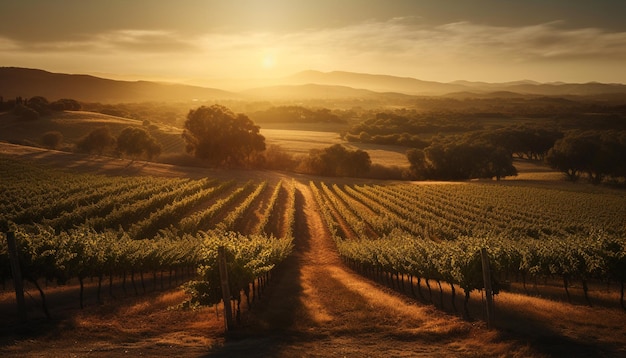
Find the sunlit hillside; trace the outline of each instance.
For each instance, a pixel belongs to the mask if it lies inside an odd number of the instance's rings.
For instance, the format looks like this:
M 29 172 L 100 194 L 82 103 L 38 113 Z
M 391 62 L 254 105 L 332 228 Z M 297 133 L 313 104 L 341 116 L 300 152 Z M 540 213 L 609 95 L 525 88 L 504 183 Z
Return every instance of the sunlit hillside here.
M 113 135 L 117 135 L 126 127 L 143 127 L 156 138 L 162 145 L 164 154 L 181 153 L 184 149 L 184 144 L 180 136 L 181 130 L 167 125 L 146 122 L 93 112 L 77 111 L 65 111 L 63 112 L 55 112 L 48 116 L 43 116 L 35 121 L 25 121 L 8 112 L 0 113 L 0 138 L 4 141 L 41 146 L 41 138 L 46 132 L 57 131 L 63 135 L 63 146 L 70 148 L 79 140 L 84 137 L 91 131 L 100 127 L 107 127 Z

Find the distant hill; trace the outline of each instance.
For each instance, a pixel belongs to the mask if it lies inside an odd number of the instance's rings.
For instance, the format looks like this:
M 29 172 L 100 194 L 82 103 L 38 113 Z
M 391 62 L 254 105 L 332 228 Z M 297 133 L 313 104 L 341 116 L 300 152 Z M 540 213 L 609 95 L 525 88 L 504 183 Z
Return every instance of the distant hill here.
M 467 87 L 460 85 L 418 80 L 413 78 L 382 75 L 357 73 L 338 71 L 330 72 L 308 71 L 304 71 L 283 79 L 286 83 L 295 84 L 310 83 L 328 85 L 338 85 L 370 90 L 377 92 L 397 92 L 412 95 L 437 95 L 468 90 Z
M 555 83 L 540 83 L 526 80 L 504 83 L 495 83 L 460 81 L 445 83 L 418 80 L 414 78 L 337 71 L 333 72 L 305 71 L 286 77 L 267 81 L 265 85 L 235 93 L 218 89 L 187 85 L 144 81 L 123 81 L 107 79 L 86 75 L 52 73 L 43 70 L 9 67 L 0 67 L 0 95 L 6 100 L 20 96 L 26 98 L 38 95 L 43 96 L 52 101 L 62 98 L 70 98 L 85 102 L 116 103 L 145 102 L 186 102 L 196 99 L 200 101 L 238 100 L 305 101 L 330 101 L 335 100 L 368 101 L 373 104 L 389 102 L 395 105 L 406 105 L 415 96 L 438 96 L 447 95 L 452 98 L 511 98 L 529 96 L 581 96 L 615 100 L 621 102 L 626 101 L 626 85 L 620 84 L 589 83 L 581 84 Z
M 369 90 L 363 89 L 357 89 L 346 86 L 333 85 L 311 84 L 305 84 L 301 85 L 289 85 L 262 87 L 240 92 L 247 97 L 263 99 L 281 99 L 285 100 L 306 99 L 322 99 L 345 98 L 364 98 L 377 96 L 379 93 Z
M 144 81 L 120 81 L 107 79 L 86 75 L 65 74 L 53 73 L 42 70 L 10 67 L 0 67 L 0 95 L 5 99 L 12 99 L 19 96 L 25 98 L 36 96 L 42 96 L 51 101 L 63 98 L 70 98 L 85 102 L 115 103 L 130 102 L 163 101 L 190 101 L 194 99 L 202 100 L 233 99 L 239 98 L 237 94 L 217 89 L 186 85 L 160 83 Z
M 620 84 L 588 83 L 580 84 L 558 83 L 541 83 L 527 80 L 503 83 L 494 83 L 463 81 L 458 81 L 447 83 L 424 81 L 412 78 L 336 71 L 332 72 L 304 71 L 282 79 L 282 83 L 293 85 L 309 83 L 313 84 L 346 86 L 380 92 L 398 92 L 413 95 L 429 95 L 436 96 L 454 93 L 461 93 L 485 95 L 485 94 L 510 92 L 528 95 L 559 96 L 591 96 L 621 94 L 626 95 L 626 85 Z

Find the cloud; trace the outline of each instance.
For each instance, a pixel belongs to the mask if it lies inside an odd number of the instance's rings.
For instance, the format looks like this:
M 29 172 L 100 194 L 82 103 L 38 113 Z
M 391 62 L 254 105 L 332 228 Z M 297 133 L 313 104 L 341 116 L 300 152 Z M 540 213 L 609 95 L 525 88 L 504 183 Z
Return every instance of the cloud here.
M 28 58 L 32 62 L 39 56 L 45 65 L 45 58 L 54 58 L 55 63 L 79 64 L 85 69 L 85 58 L 99 65 L 92 71 L 99 71 L 104 65 L 111 71 L 117 68 L 130 73 L 152 72 L 190 77 L 258 77 L 269 69 L 262 64 L 270 55 L 275 62 L 272 71 L 281 71 L 286 74 L 305 69 L 335 70 L 384 73 L 420 77 L 429 74 L 468 79 L 468 73 L 505 73 L 514 70 L 521 75 L 541 66 L 556 66 L 567 62 L 574 71 L 572 63 L 590 73 L 592 67 L 611 62 L 616 63 L 626 61 L 626 32 L 613 32 L 598 28 L 566 28 L 558 21 L 527 26 L 509 27 L 477 24 L 470 22 L 456 22 L 435 26 L 427 25 L 420 17 L 398 17 L 383 21 L 367 21 L 341 27 L 283 32 L 216 32 L 194 35 L 162 30 L 121 29 L 66 41 L 48 41 L 22 42 L 0 37 L 0 54 L 11 54 L 11 59 Z
M 330 67 L 340 65 L 346 68 L 372 66 L 382 68 L 406 68 L 424 66 L 463 66 L 475 63 L 513 63 L 520 64 L 547 61 L 564 61 L 586 59 L 590 61 L 626 60 L 626 32 L 610 32 L 596 28 L 578 29 L 562 29 L 559 22 L 519 27 L 499 27 L 460 22 L 431 27 L 420 24 L 420 18 L 395 18 L 384 22 L 369 22 L 338 28 L 305 31 L 282 34 L 257 34 L 205 35 L 198 46 L 217 56 L 226 56 L 230 53 L 236 57 L 243 56 L 260 48 L 271 47 L 285 58 L 294 66 L 313 68 L 320 65 Z
M 576 58 L 581 56 L 603 58 L 607 57 L 626 58 L 626 32 L 613 32 L 592 28 L 570 30 L 559 28 L 559 22 L 519 27 L 500 27 L 474 24 L 467 22 L 457 22 L 434 27 L 421 26 L 417 23 L 408 22 L 403 19 L 394 19 L 388 22 L 368 23 L 331 31 L 323 35 L 317 42 L 331 44 L 334 50 L 358 53 L 379 52 L 393 56 L 401 53 L 412 54 L 418 60 L 426 55 L 433 56 L 438 60 L 447 58 L 460 60 L 464 58 L 485 59 L 495 55 L 526 61 L 548 58 Z M 310 34 L 313 39 L 321 34 Z
M 147 52 L 162 53 L 186 51 L 196 50 L 195 46 L 183 37 L 173 32 L 156 30 L 152 31 L 140 30 L 120 30 L 103 34 L 97 37 L 95 41 L 96 44 L 102 44 L 106 47 L 115 50 L 124 50 L 140 52 Z
M 13 40 L 12 39 L 0 36 L 0 52 L 4 52 L 15 51 L 19 50 L 19 45 Z
M 59 53 L 78 53 L 92 52 L 101 53 L 121 51 L 153 53 L 161 53 L 187 51 L 194 49 L 193 45 L 183 37 L 172 32 L 157 30 L 131 30 L 118 30 L 100 33 L 88 37 L 84 36 L 70 40 L 36 41 L 21 41 L 6 39 L 5 42 L 0 41 L 0 51 L 5 51 L 9 49 L 25 52 L 37 52 L 42 54 Z

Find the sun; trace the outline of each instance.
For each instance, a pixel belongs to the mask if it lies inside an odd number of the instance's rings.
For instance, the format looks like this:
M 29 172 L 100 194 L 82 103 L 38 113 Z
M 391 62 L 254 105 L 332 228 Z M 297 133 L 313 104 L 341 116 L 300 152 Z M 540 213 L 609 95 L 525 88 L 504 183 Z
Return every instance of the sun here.
M 261 64 L 264 69 L 272 69 L 275 67 L 276 63 L 276 61 L 274 56 L 270 54 L 265 54 L 262 59 L 262 63 Z

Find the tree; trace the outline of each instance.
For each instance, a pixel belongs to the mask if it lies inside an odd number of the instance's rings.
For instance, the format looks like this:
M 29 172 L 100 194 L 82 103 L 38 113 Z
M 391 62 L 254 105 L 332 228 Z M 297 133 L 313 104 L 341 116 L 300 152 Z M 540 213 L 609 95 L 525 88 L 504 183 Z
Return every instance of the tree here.
M 277 145 L 269 145 L 263 153 L 262 159 L 264 168 L 275 170 L 292 170 L 297 166 L 297 162 L 294 156 L 284 150 L 284 149 Z
M 265 138 L 259 133 L 260 129 L 245 114 L 236 114 L 226 107 L 219 105 L 213 105 L 209 107 L 202 106 L 188 113 L 184 126 L 185 130 L 182 135 L 186 143 L 186 151 L 198 158 L 203 159 L 213 166 L 237 166 L 245 164 L 253 153 L 265 150 Z
M 419 149 L 408 150 L 406 154 L 410 165 L 410 171 L 414 178 L 421 179 L 450 180 L 463 180 L 475 178 L 495 178 L 499 180 L 504 177 L 517 175 L 517 169 L 513 166 L 510 151 L 501 147 L 497 147 L 488 142 L 481 141 L 474 138 L 465 138 L 465 141 L 448 141 L 436 140 L 429 146 L 423 150 Z
M 121 132 L 117 138 L 117 145 L 116 149 L 119 153 L 130 157 L 134 159 L 144 156 L 149 160 L 151 160 L 161 154 L 162 149 L 161 145 L 147 131 L 142 128 L 134 127 L 127 127 Z
M 39 96 L 36 96 L 32 97 L 26 101 L 26 105 L 36 111 L 41 115 L 45 115 L 50 114 L 50 105 L 48 101 L 45 97 Z
M 76 147 L 78 151 L 88 153 L 95 153 L 99 155 L 103 154 L 105 150 L 113 146 L 117 140 L 112 136 L 108 127 L 100 127 L 93 130 L 88 134 L 77 142 Z
M 70 110 L 68 111 L 77 111 L 81 110 L 81 104 L 77 101 L 73 99 L 60 99 L 52 103 L 48 106 L 53 110 L 58 111 Z
M 414 148 L 407 151 L 406 154 L 408 160 L 410 164 L 410 168 L 409 169 L 412 176 L 417 179 L 424 179 L 428 176 L 427 172 L 428 168 L 428 164 L 426 161 L 426 157 L 424 151 L 420 149 Z
M 513 166 L 511 154 L 505 149 L 501 147 L 497 148 L 491 148 L 488 155 L 487 160 L 487 169 L 484 176 L 492 178 L 495 177 L 497 181 L 507 176 L 517 176 L 517 169 Z
M 17 104 L 14 108 L 13 112 L 16 115 L 21 119 L 29 121 L 34 120 L 36 120 L 40 118 L 40 114 L 34 109 L 22 104 Z
M 590 182 L 598 185 L 607 176 L 621 177 L 625 174 L 623 161 L 625 157 L 623 153 L 626 147 L 626 135 L 615 132 L 601 132 L 593 131 L 579 132 L 575 131 L 569 133 L 563 138 L 557 141 L 546 157 L 547 163 L 552 167 L 565 173 L 570 180 L 576 181 L 582 173 L 586 173 Z
M 45 133 L 44 133 L 41 138 L 41 143 L 46 147 L 51 149 L 55 149 L 59 148 L 59 147 L 63 141 L 63 136 L 61 132 L 57 131 L 49 131 Z
M 339 143 L 323 149 L 315 149 L 311 150 L 307 159 L 307 169 L 314 174 L 329 176 L 340 176 L 359 177 L 363 176 L 369 172 L 371 165 L 371 160 L 368 153 L 359 149 L 354 151 L 349 150 Z

